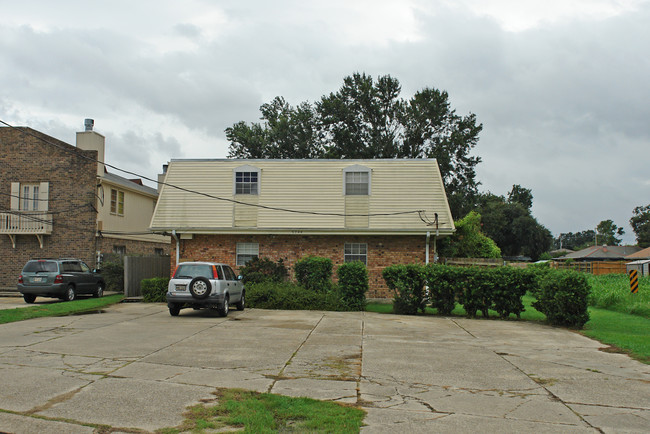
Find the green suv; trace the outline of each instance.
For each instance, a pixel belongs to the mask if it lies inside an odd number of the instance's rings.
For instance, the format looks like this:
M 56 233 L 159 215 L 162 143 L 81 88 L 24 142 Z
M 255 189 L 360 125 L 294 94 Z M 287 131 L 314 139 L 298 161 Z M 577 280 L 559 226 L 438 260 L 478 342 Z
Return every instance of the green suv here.
M 67 301 L 72 301 L 80 294 L 87 294 L 96 297 L 102 297 L 105 286 L 105 282 L 101 275 L 95 270 L 91 270 L 82 260 L 70 258 L 62 258 L 60 259 L 41 259 L 28 261 L 18 279 L 18 290 L 23 296 L 26 303 L 34 303 L 36 296 L 58 298 Z

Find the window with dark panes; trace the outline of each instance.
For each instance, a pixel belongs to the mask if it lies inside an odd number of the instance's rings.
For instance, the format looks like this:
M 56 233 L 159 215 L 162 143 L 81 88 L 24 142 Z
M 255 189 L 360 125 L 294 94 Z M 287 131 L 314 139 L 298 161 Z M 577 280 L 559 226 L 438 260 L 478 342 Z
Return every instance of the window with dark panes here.
M 363 263 L 367 265 L 367 243 L 345 243 L 344 248 L 344 262 L 353 262 L 358 261 Z
M 235 194 L 251 194 L 258 195 L 258 172 L 236 172 L 235 177 Z

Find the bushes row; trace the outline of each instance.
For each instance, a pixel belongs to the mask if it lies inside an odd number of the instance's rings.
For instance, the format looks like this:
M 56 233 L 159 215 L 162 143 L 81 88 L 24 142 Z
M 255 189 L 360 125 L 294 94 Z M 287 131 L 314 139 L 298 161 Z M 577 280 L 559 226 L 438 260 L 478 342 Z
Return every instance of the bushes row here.
M 267 258 L 250 260 L 241 270 L 242 278 L 246 286 L 248 304 L 252 307 L 278 309 L 335 310 L 364 310 L 366 303 L 365 295 L 368 289 L 368 273 L 365 265 L 360 262 L 345 263 L 337 268 L 338 286 L 332 282 L 332 275 L 333 265 L 330 259 L 321 257 L 309 256 L 296 262 L 294 268 L 296 283 L 286 282 L 289 274 L 281 259 L 277 264 Z
M 141 292 L 144 302 L 165 302 L 168 285 L 170 278 L 158 277 L 156 278 L 143 279 L 141 282 Z
M 574 272 L 562 272 L 540 269 L 521 269 L 510 267 L 501 267 L 492 269 L 480 268 L 463 268 L 432 264 L 426 266 L 414 264 L 390 266 L 384 269 L 383 276 L 388 286 L 394 293 L 394 312 L 404 314 L 416 314 L 418 310 L 423 312 L 428 302 L 440 314 L 447 315 L 451 313 L 457 303 L 462 305 L 469 317 L 476 317 L 478 310 L 487 318 L 489 310 L 495 311 L 504 319 L 514 313 L 518 318 L 524 309 L 522 298 L 529 290 L 537 299 L 533 306 L 545 315 L 551 324 L 568 326 L 581 328 L 588 320 L 587 305 L 589 285 L 584 275 Z

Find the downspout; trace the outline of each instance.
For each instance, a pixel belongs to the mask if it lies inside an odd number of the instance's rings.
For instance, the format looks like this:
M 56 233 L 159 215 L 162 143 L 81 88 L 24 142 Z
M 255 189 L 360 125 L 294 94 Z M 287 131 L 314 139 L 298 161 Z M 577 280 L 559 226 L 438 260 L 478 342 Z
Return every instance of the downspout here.
M 175 229 L 173 230 L 172 231 L 172 236 L 174 237 L 176 244 L 175 263 L 177 267 L 179 263 L 180 254 L 180 250 L 179 239 L 176 233 Z

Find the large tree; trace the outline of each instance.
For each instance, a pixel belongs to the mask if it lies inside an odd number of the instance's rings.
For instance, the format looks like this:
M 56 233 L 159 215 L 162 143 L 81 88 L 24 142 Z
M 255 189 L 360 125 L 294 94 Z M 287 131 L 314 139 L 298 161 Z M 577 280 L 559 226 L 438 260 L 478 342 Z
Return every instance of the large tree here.
M 596 228 L 597 232 L 597 242 L 601 245 L 610 245 L 615 246 L 620 245 L 621 239 L 616 237 L 617 235 L 620 236 L 624 234 L 624 229 L 621 227 L 619 227 L 610 219 L 599 222 Z
M 645 206 L 639 206 L 634 208 L 633 212 L 633 216 L 630 220 L 630 223 L 636 236 L 639 247 L 645 248 L 650 247 L 650 204 Z
M 364 158 L 436 158 L 442 174 L 452 213 L 458 219 L 475 207 L 479 183 L 476 179 L 475 166 L 482 160 L 470 153 L 477 144 L 482 125 L 477 123 L 475 115 L 460 116 L 452 109 L 446 92 L 426 87 L 407 100 L 400 97 L 401 86 L 398 80 L 387 75 L 374 80 L 370 75 L 356 73 L 344 78 L 342 87 L 337 91 L 324 96 L 314 104 L 304 102 L 293 108 L 281 96 L 261 107 L 261 123 L 240 122 L 225 130 L 230 144 L 229 156 L 241 158 Z
M 527 256 L 534 260 L 538 260 L 541 254 L 548 251 L 551 245 L 553 238 L 549 230 L 538 222 L 531 214 L 529 202 L 532 206 L 532 195 L 531 191 L 515 184 L 507 199 L 490 193 L 482 194 L 480 198 L 479 211 L 482 217 L 482 229 L 485 234 L 496 242 L 504 256 Z
M 596 233 L 594 230 L 587 230 L 575 233 L 569 232 L 560 234 L 554 241 L 554 247 L 557 249 L 579 250 L 589 246 L 594 245 Z

